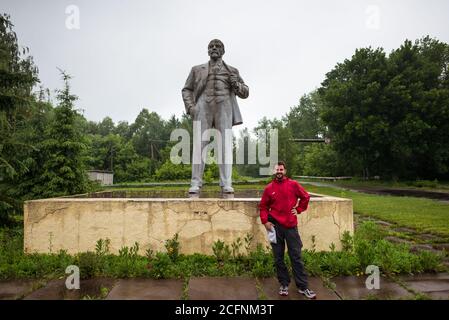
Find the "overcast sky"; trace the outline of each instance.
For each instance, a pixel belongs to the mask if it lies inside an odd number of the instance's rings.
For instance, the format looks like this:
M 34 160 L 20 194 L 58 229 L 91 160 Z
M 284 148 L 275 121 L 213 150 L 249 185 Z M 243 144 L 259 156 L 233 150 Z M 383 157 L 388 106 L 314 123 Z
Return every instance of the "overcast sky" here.
M 43 86 L 52 90 L 62 86 L 57 66 L 73 76 L 72 83 L 73 93 L 79 96 L 77 107 L 82 108 L 87 119 L 98 121 L 109 115 L 116 123 L 122 119 L 132 123 L 143 107 L 156 112 L 167 120 L 172 114 L 180 117 L 184 109 L 181 91 L 191 67 L 208 61 L 207 44 L 213 37 L 224 41 L 226 52 L 223 60 L 237 68 L 250 89 L 249 99 L 239 99 L 244 125 L 252 129 L 262 117 L 281 117 L 297 104 L 301 96 L 319 87 L 325 76 L 337 63 L 351 57 L 357 47 L 382 47 L 388 52 L 400 46 L 405 39 L 415 40 L 427 34 L 449 44 L 449 0 L 384 0 L 311 1 L 177 0 L 143 0 L 125 1 L 111 0 L 81 1 L 41 0 L 2 0 L 0 10 L 10 14 L 21 45 L 28 46 L 39 70 L 39 76 Z

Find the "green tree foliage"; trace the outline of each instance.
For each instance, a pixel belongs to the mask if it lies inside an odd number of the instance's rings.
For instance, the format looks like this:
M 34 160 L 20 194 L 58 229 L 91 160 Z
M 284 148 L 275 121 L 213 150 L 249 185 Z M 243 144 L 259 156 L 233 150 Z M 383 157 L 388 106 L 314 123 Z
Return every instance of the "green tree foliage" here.
M 327 132 L 325 125 L 322 122 L 319 116 L 320 110 L 322 104 L 321 99 L 317 91 L 314 91 L 309 94 L 302 96 L 298 105 L 291 108 L 285 118 L 287 126 L 290 130 L 293 137 L 298 138 L 322 138 Z
M 150 113 L 144 108 L 134 123 L 130 125 L 126 122 L 120 122 L 116 127 L 111 119 L 107 117 L 99 123 L 89 122 L 87 132 L 88 141 L 87 162 L 89 168 L 99 170 L 109 170 L 114 172 L 114 182 L 143 182 L 151 179 L 155 173 L 156 169 L 160 167 L 161 162 L 169 158 L 169 151 L 168 144 L 169 134 L 157 137 L 161 139 L 150 139 L 161 132 L 170 132 L 172 127 L 180 125 L 178 119 L 173 116 L 169 121 L 165 122 L 155 113 Z M 141 153 L 136 152 L 136 146 L 140 148 Z M 151 158 L 151 151 L 153 155 L 154 159 Z M 151 121 L 146 121 L 149 117 Z M 150 150 L 150 155 L 146 150 Z
M 267 149 L 266 156 L 270 155 L 270 151 L 274 152 L 272 147 L 270 143 L 270 130 L 277 130 L 278 138 L 278 159 L 286 162 L 288 169 L 293 162 L 294 156 L 298 150 L 298 146 L 290 141 L 292 134 L 290 130 L 286 125 L 285 119 L 281 120 L 275 118 L 271 120 L 264 117 L 258 124 L 254 130 L 255 135 L 260 142 L 266 141 Z M 259 151 L 257 148 L 258 163 L 260 163 L 259 155 Z M 294 171 L 289 170 L 288 173 L 290 175 L 294 173 Z M 268 164 L 261 164 L 262 167 L 266 167 Z
M 233 167 L 233 169 L 236 169 L 239 175 L 243 176 L 254 177 L 259 177 L 259 165 L 256 163 L 250 163 L 249 154 L 249 146 L 257 146 L 257 142 L 254 136 L 250 134 L 249 130 L 245 127 L 244 129 L 239 131 L 239 135 L 235 142 L 235 148 L 243 148 L 238 152 L 243 152 L 243 164 L 238 164 L 236 159 L 236 163 Z M 255 159 L 257 161 L 257 154 Z
M 302 174 L 308 176 L 322 176 L 320 177 L 338 176 L 344 174 L 345 171 L 337 154 L 331 145 L 325 144 L 312 144 L 304 147 L 304 152 Z
M 170 180 L 177 180 L 190 179 L 192 170 L 190 165 L 180 164 L 174 165 L 170 160 L 166 160 L 160 168 L 157 169 L 155 175 L 155 179 L 159 181 Z
M 146 156 L 151 158 L 160 160 L 160 150 L 165 146 L 166 142 L 169 138 L 169 134 L 166 129 L 164 121 L 157 113 L 153 112 L 150 113 L 147 109 L 142 109 L 135 121 L 131 126 L 131 131 L 133 135 L 132 140 L 137 153 L 142 156 Z
M 360 174 L 365 176 L 380 175 L 386 177 L 421 178 L 449 177 L 449 81 L 448 77 L 449 49 L 448 44 L 426 37 L 414 43 L 407 40 L 402 46 L 387 56 L 382 49 L 365 48 L 356 50 L 351 59 L 338 64 L 327 76 L 318 92 L 323 100 L 322 118 L 329 130 L 334 148 L 341 160 L 346 162 L 347 173 Z
M 321 98 L 316 91 L 313 92 L 303 96 L 300 100 L 298 105 L 291 108 L 289 112 L 280 120 L 276 119 L 271 120 L 264 118 L 260 121 L 254 131 L 258 139 L 260 139 L 260 135 L 257 130 L 268 131 L 272 129 L 277 129 L 278 133 L 278 159 L 286 162 L 289 175 L 299 175 L 304 173 L 306 162 L 317 158 L 306 157 L 307 153 L 312 149 L 317 156 L 317 152 L 323 148 L 314 148 L 310 149 L 307 143 L 292 142 L 293 138 L 304 138 L 309 139 L 326 137 L 327 128 L 321 120 L 319 116 L 322 104 Z M 316 167 L 308 165 L 308 173 L 314 175 L 319 174 L 311 169 Z
M 18 176 L 28 171 L 28 163 L 29 155 L 33 148 L 28 139 L 31 133 L 27 124 L 36 109 L 33 109 L 35 100 L 32 94 L 33 86 L 38 82 L 37 71 L 32 59 L 28 54 L 28 49 L 19 47 L 16 34 L 13 30 L 13 26 L 8 15 L 0 13 L 0 223 L 7 221 L 9 215 L 20 207 L 20 203 L 6 191 L 13 185 Z
M 302 139 L 314 139 L 327 137 L 327 129 L 319 115 L 321 108 L 322 102 L 316 90 L 309 94 L 302 96 L 298 105 L 291 108 L 287 115 L 283 118 L 287 129 L 290 134 L 290 138 Z M 289 142 L 286 147 L 286 152 L 291 153 L 290 157 L 287 156 L 290 173 L 296 175 L 304 174 L 307 175 L 320 175 L 324 172 L 313 171 L 312 168 L 316 168 L 315 164 L 307 163 L 311 161 L 321 160 L 319 153 L 323 148 L 301 142 Z M 316 157 L 307 157 L 308 152 L 313 150 Z M 305 167 L 308 166 L 307 173 Z
M 44 197 L 75 194 L 86 192 L 89 187 L 82 154 L 86 147 L 83 141 L 83 138 L 75 125 L 77 113 L 74 109 L 74 103 L 77 99 L 76 95 L 71 94 L 69 83 L 70 76 L 62 71 L 62 76 L 64 83 L 64 88 L 58 91 L 57 98 L 59 102 L 53 113 L 55 113 L 53 121 L 48 130 L 48 137 L 42 144 L 42 148 L 41 152 L 47 156 L 42 167 L 43 171 L 37 180 L 41 189 L 39 193 Z

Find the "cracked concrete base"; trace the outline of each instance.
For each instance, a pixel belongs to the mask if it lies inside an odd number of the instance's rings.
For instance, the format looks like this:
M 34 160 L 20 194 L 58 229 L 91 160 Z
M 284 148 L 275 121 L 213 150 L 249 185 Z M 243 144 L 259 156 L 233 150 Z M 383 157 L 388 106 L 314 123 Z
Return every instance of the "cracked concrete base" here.
M 249 234 L 253 235 L 252 250 L 257 244 L 268 245 L 265 229 L 260 222 L 258 206 L 260 199 L 252 198 L 217 199 L 211 198 L 196 199 L 180 198 L 163 199 L 151 198 L 55 198 L 49 199 L 26 201 L 24 208 L 24 247 L 26 253 L 47 253 L 65 250 L 70 254 L 95 250 L 96 242 L 100 239 L 110 239 L 110 252 L 116 254 L 124 246 L 132 247 L 138 241 L 140 248 L 139 253 L 143 255 L 150 248 L 155 251 L 165 251 L 164 243 L 178 232 L 181 245 L 181 253 L 186 254 L 199 253 L 211 255 L 213 242 L 220 240 L 230 245 L 239 238 L 243 239 Z M 353 221 L 352 200 L 318 195 L 311 198 L 308 210 L 298 216 L 298 227 L 305 249 L 312 249 L 314 237 L 316 251 L 328 251 L 333 242 L 337 251 L 341 248 L 341 239 L 343 232 L 347 231 L 353 235 Z M 245 254 L 243 246 L 240 250 Z

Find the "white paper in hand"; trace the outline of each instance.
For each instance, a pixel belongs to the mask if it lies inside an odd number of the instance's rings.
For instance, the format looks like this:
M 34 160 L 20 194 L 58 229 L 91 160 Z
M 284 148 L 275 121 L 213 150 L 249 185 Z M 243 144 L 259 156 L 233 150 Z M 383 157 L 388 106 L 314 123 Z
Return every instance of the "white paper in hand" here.
M 276 232 L 274 227 L 273 226 L 271 230 L 267 230 L 267 234 L 269 242 L 275 244 L 277 243 L 276 236 Z

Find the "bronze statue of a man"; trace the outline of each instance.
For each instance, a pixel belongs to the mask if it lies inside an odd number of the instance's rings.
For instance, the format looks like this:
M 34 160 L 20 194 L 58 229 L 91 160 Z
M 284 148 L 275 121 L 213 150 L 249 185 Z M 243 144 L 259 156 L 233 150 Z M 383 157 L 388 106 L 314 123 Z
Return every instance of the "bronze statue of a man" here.
M 226 138 L 226 132 L 232 132 L 232 126 L 241 124 L 242 120 L 236 96 L 245 99 L 249 94 L 249 89 L 240 76 L 237 69 L 226 64 L 222 59 L 225 52 L 223 43 L 217 39 L 213 39 L 208 46 L 209 62 L 192 68 L 182 91 L 182 95 L 187 113 L 191 116 L 194 122 L 194 130 L 199 127 L 198 132 L 200 136 L 194 134 L 192 172 L 191 186 L 188 193 L 195 194 L 200 192 L 205 164 L 202 152 L 208 141 L 203 141 L 202 137 L 205 130 L 216 128 L 221 134 L 221 142 L 217 144 L 222 152 L 222 157 L 218 162 L 220 177 L 220 185 L 224 193 L 233 193 L 232 182 L 232 139 Z M 224 161 L 230 156 L 231 161 Z

